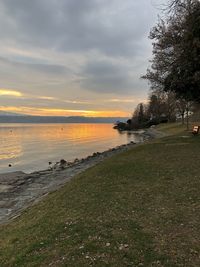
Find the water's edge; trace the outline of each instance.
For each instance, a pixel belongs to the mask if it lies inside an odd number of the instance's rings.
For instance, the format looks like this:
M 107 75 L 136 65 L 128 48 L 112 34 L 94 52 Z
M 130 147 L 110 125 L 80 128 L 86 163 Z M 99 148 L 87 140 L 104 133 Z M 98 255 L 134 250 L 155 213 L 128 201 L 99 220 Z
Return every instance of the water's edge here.
M 94 153 L 90 156 L 80 159 L 81 160 L 76 159 L 73 163 L 61 162 L 50 168 L 42 171 L 38 171 L 28 174 L 21 172 L 16 172 L 10 173 L 0 174 L 0 224 L 4 224 L 20 215 L 23 210 L 33 204 L 37 202 L 42 198 L 49 193 L 58 189 L 61 187 L 74 176 L 93 166 L 107 158 L 108 158 L 123 151 L 126 151 L 141 144 L 142 142 L 137 144 L 131 141 L 130 143 L 123 145 L 118 146 L 114 148 L 107 150 L 101 153 L 100 152 Z M 143 134 L 143 138 L 144 142 L 156 137 L 155 132 L 145 131 Z
M 0 127 L 0 173 L 4 173 L 18 171 L 22 171 L 28 173 L 41 170 L 49 167 L 49 161 L 53 164 L 62 158 L 68 161 L 74 161 L 75 158 L 84 158 L 93 153 L 98 151 L 100 152 L 119 145 L 128 143 L 131 141 L 140 142 L 140 132 L 119 132 L 113 129 L 112 125 L 106 124 L 83 124 L 79 125 L 75 124 L 70 124 L 66 125 L 60 124 L 57 125 L 53 124 L 48 126 L 44 125 L 18 125 L 9 125 L 6 127 Z

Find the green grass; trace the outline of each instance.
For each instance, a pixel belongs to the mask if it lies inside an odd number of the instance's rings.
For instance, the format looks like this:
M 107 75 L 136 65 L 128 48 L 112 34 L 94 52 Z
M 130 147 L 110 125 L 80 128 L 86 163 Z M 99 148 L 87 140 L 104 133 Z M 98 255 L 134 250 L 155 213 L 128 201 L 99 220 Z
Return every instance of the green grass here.
M 176 124 L 174 123 L 162 123 L 164 124 L 160 124 L 156 126 L 156 129 L 167 133 L 167 134 L 171 134 L 172 135 L 181 133 L 186 132 L 186 127 L 185 123 L 183 126 L 181 123 Z M 192 127 L 190 124 L 190 128 L 192 129 Z
M 171 125 L 162 130 L 175 134 L 164 138 L 156 140 L 115 156 L 88 170 L 73 179 L 57 192 L 52 193 L 39 203 L 28 209 L 19 217 L 7 225 L 0 227 L 0 266 L 72 266 L 76 267 L 89 266 L 116 266 L 120 267 L 129 266 L 164 266 L 168 267 L 179 266 L 200 266 L 199 252 L 199 242 L 200 236 L 199 219 L 200 157 L 200 136 L 192 136 L 181 130 L 179 126 Z

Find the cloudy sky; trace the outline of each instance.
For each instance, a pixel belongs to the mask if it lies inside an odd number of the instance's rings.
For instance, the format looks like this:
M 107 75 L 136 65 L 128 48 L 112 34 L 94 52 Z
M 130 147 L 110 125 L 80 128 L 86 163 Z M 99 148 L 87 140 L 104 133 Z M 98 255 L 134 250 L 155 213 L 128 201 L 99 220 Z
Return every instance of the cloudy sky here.
M 135 106 L 147 98 L 148 84 L 140 79 L 148 66 L 148 61 L 151 57 L 151 43 L 148 37 L 150 29 L 155 25 L 160 6 L 161 0 L 27 0 L 0 0 L 0 34 L 1 38 L 0 47 L 0 110 L 29 114 L 42 115 L 61 115 L 108 116 L 130 116 Z

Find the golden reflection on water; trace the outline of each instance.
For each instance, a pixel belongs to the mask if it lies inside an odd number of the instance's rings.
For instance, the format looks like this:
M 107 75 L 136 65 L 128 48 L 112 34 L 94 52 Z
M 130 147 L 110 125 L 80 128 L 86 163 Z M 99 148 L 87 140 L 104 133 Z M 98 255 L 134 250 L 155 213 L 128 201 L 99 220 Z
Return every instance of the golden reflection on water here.
M 9 159 L 18 157 L 22 155 L 24 150 L 24 146 L 28 144 L 34 144 L 35 142 L 44 144 L 45 143 L 51 146 L 51 142 L 58 142 L 69 140 L 72 142 L 81 142 L 83 143 L 90 140 L 108 138 L 112 137 L 116 133 L 110 130 L 111 125 L 107 124 L 56 124 L 50 124 L 22 125 L 21 124 L 17 125 L 13 124 L 14 125 L 8 125 L 4 128 L 0 127 L 0 160 L 5 159 Z
M 23 128 L 23 132 L 19 131 L 18 129 L 14 129 L 13 132 L 17 131 L 14 135 L 13 133 L 13 138 L 16 138 L 16 141 L 20 142 L 23 138 L 23 141 L 30 141 L 36 139 L 45 142 L 57 141 L 70 140 L 74 141 L 81 140 L 83 143 L 85 139 L 88 140 L 95 137 L 95 139 L 109 138 L 116 134 L 115 132 L 110 130 L 111 126 L 112 125 L 106 124 L 69 124 L 63 125 L 59 124 L 57 125 L 53 124 L 47 125 L 41 124 L 43 125 L 35 125 L 28 127 L 29 126 Z
M 19 136 L 11 131 L 12 130 L 1 131 L 1 128 L 0 130 L 0 160 L 3 160 L 16 158 L 21 156 L 22 154 L 22 147 Z
M 8 171 L 8 165 L 12 162 L 12 171 L 17 170 L 22 170 L 26 171 L 45 168 L 49 161 L 56 161 L 62 158 L 69 160 L 84 157 L 98 151 L 100 152 L 123 143 L 126 143 L 133 139 L 133 135 L 129 136 L 126 134 L 119 135 L 117 131 L 112 129 L 112 124 L 0 124 L 0 172 L 4 171 Z
M 2 160 L 14 158 L 18 157 L 22 154 L 22 150 L 20 146 L 16 147 L 17 146 L 13 147 L 7 148 L 2 148 L 0 152 L 0 160 Z

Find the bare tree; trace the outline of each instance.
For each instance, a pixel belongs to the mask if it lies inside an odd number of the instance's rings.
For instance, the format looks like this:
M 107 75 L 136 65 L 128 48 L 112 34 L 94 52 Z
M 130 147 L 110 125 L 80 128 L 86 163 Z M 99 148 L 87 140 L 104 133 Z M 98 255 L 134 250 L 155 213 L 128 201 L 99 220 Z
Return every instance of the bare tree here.
M 182 124 L 186 123 L 185 122 L 185 116 L 188 104 L 186 103 L 189 102 L 182 98 L 179 98 L 176 103 L 176 106 L 178 115 L 182 116 L 181 117 Z

